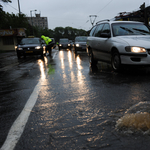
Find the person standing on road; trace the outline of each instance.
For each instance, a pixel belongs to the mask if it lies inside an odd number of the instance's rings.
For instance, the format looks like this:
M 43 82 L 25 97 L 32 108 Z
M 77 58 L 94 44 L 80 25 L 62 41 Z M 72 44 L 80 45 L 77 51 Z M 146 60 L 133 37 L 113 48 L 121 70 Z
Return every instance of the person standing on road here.
M 50 38 L 43 35 L 41 37 L 45 42 L 47 46 L 46 47 L 46 52 L 48 50 L 49 51 L 49 55 L 51 55 L 51 47 L 52 39 L 50 39 Z

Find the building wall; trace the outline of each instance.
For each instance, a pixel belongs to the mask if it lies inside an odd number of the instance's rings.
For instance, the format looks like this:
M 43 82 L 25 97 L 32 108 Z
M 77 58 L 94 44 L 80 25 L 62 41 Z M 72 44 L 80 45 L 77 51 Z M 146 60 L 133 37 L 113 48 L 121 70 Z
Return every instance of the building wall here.
M 15 29 L 4 29 L 0 30 L 0 50 L 7 50 L 5 51 L 10 50 L 15 50 L 15 47 L 20 40 L 21 39 L 26 36 L 25 31 L 25 29 L 23 28 L 17 28 Z
M 47 17 L 40 17 L 40 14 L 36 14 L 36 17 L 27 17 L 27 19 L 30 24 L 31 25 L 43 28 L 43 29 L 48 28 L 48 22 Z
M 15 46 L 17 43 L 17 38 L 15 37 L 10 37 L 12 38 L 12 42 L 14 43 L 9 44 L 5 44 L 6 39 L 7 41 L 6 37 L 0 37 L 0 50 L 7 50 L 5 51 L 10 50 L 8 51 L 13 50 L 15 50 Z M 7 37 L 7 38 L 11 39 L 8 37 Z

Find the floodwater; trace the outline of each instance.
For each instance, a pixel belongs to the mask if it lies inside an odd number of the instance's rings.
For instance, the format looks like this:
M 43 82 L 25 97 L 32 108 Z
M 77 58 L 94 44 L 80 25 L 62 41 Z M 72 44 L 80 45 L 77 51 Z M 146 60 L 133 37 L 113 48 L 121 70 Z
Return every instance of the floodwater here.
M 56 49 L 55 57 L 45 57 L 44 61 L 39 58 L 35 65 L 32 60 L 24 64 L 24 68 L 31 66 L 28 76 L 24 76 L 20 79 L 22 82 L 33 75 L 34 75 L 36 80 L 42 80 L 41 87 L 35 107 L 32 110 L 28 121 L 25 127 L 24 131 L 15 148 L 15 150 L 37 149 L 41 150 L 58 149 L 87 149 L 98 150 L 96 149 L 113 150 L 125 150 L 127 149 L 146 150 L 150 145 L 149 141 L 150 137 L 147 131 L 150 130 L 142 125 L 142 127 L 134 125 L 136 121 L 141 122 L 136 118 L 140 117 L 148 125 L 145 120 L 149 113 L 148 104 L 150 93 L 149 94 L 150 83 L 149 85 L 150 72 L 149 68 L 138 68 L 140 69 L 127 68 L 120 73 L 116 73 L 112 71 L 110 65 L 103 63 L 98 64 L 97 68 L 90 68 L 89 65 L 86 53 L 82 53 L 74 54 L 74 51 L 66 50 L 57 51 Z M 147 115 L 144 117 L 138 116 L 133 114 Z M 34 82 L 34 78 L 30 79 L 30 84 Z M 144 132 L 139 132 L 142 128 Z M 37 71 L 38 66 L 40 71 Z M 128 123 L 132 121 L 132 124 Z M 36 74 L 34 73 L 36 69 Z

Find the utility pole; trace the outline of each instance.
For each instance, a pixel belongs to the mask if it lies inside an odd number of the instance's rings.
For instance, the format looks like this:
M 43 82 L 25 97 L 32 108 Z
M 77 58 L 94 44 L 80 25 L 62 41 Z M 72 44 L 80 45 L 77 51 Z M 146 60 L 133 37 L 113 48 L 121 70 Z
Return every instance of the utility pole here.
M 20 7 L 20 5 L 19 0 L 18 1 L 18 3 L 19 15 L 21 14 Z
M 92 27 L 96 19 L 97 15 L 90 15 L 90 17 L 89 15 L 90 19 L 92 25 Z M 91 17 L 94 17 L 93 22 L 91 18 Z

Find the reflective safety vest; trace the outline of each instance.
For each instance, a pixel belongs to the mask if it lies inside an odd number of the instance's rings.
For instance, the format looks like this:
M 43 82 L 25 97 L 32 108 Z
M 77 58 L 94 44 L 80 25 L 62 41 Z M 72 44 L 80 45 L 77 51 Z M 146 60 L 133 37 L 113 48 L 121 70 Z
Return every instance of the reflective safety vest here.
M 50 38 L 43 35 L 41 37 L 45 42 L 47 46 L 52 40 Z

